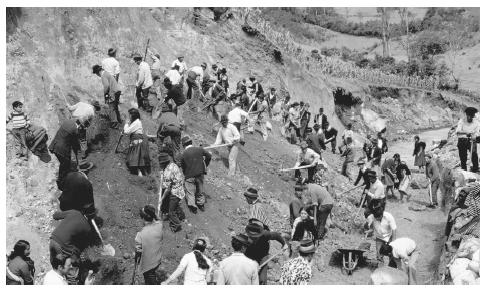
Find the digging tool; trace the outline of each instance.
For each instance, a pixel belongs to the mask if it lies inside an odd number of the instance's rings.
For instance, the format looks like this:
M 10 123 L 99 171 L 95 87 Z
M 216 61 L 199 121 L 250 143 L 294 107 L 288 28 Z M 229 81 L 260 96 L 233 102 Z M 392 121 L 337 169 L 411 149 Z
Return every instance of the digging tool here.
M 358 188 L 362 187 L 363 186 L 356 186 L 352 188 L 345 191 L 340 194 L 341 195 L 352 191 Z
M 363 190 L 363 192 L 361 198 L 360 205 L 358 210 L 354 216 L 353 218 L 353 222 L 355 222 L 357 217 L 358 217 L 363 207 L 364 203 L 366 199 L 366 195 Z
M 288 248 L 287 246 L 287 248 L 283 248 L 278 252 L 275 254 L 271 256 L 260 265 L 259 265 L 258 269 L 260 270 L 261 269 L 266 265 L 272 260 L 278 256 L 284 253 Z
M 297 167 L 285 168 L 279 170 L 282 172 L 294 170 L 304 169 L 312 167 L 316 166 L 314 165 L 316 164 L 311 164 L 309 165 L 299 166 Z
M 100 232 L 94 220 L 95 219 L 91 219 L 91 222 L 97 233 L 101 241 L 103 248 L 103 252 L 102 250 L 101 255 L 108 256 L 114 256 L 115 254 L 115 250 L 111 244 L 105 244 L 102 237 Z
M 137 271 L 140 260 L 140 258 L 135 257 L 135 263 L 133 273 L 131 278 L 131 282 L 130 285 L 134 285 L 135 282 L 136 272 Z
M 214 145 L 203 147 L 203 149 L 211 149 L 223 147 L 233 145 L 233 143 L 226 143 L 224 144 Z
M 150 39 L 149 37 L 147 41 L 146 48 L 144 58 L 143 62 L 144 61 L 146 60 L 146 58 L 147 54 L 150 40 Z
M 117 144 L 114 150 L 115 155 L 117 152 L 118 154 L 118 148 L 121 142 L 122 137 L 123 139 L 124 134 L 125 133 L 121 132 L 117 142 Z

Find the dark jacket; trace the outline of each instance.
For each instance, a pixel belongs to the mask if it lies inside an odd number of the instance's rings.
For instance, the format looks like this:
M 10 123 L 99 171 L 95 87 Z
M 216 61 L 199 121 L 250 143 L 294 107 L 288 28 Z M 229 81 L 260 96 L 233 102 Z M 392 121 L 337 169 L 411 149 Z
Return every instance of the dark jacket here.
M 308 137 L 307 142 L 309 147 L 317 153 L 320 154 L 320 150 L 323 149 L 325 149 L 325 139 L 323 134 L 312 133 L 308 135 Z
M 185 149 L 182 155 L 181 166 L 183 172 L 186 179 L 195 177 L 201 175 L 206 172 L 206 167 L 210 164 L 211 158 L 211 154 L 206 150 L 201 147 L 190 147 Z
M 325 130 L 324 129 L 324 134 L 327 140 L 328 139 L 329 139 L 333 137 L 334 136 L 336 140 L 338 133 L 338 132 L 335 128 L 331 127 L 329 131 Z
M 173 99 L 174 103 L 175 101 L 176 106 L 180 106 L 184 104 L 186 102 L 186 98 L 183 92 L 183 90 L 182 85 L 178 84 L 176 85 L 172 85 L 171 83 L 170 87 L 167 92 L 167 97 L 166 97 L 164 102 L 166 102 L 170 100 L 168 99 Z
M 59 128 L 54 138 L 49 146 L 49 152 L 56 154 L 66 158 L 71 158 L 71 148 L 76 154 L 80 149 L 79 132 L 75 120 L 69 119 L 63 122 Z
M 224 88 L 220 85 L 216 83 L 212 91 L 211 98 L 216 102 L 218 102 L 222 100 L 226 97 L 226 94 Z
M 80 172 L 69 172 L 65 178 L 61 196 L 59 198 L 61 211 L 65 211 L 74 209 L 80 211 L 84 213 L 89 212 L 94 212 L 94 205 L 93 190 L 91 182 Z
M 397 178 L 401 181 L 403 178 L 404 180 L 404 175 L 411 175 L 411 172 L 405 162 L 402 162 L 398 164 L 396 168 L 396 172 Z
M 168 111 L 162 113 L 157 121 L 158 125 L 157 134 L 158 137 L 162 139 L 169 135 L 169 136 L 174 135 L 180 135 L 180 123 L 177 117 L 173 112 L 168 112 Z
M 369 173 L 368 175 L 368 173 L 372 170 L 368 168 L 363 172 L 360 168 L 359 171 L 359 173 L 356 180 L 354 184 L 354 186 L 358 185 L 359 182 L 362 178 L 363 180 L 363 184 L 364 184 L 366 189 L 369 189 L 370 185 Z
M 256 96 L 258 97 L 259 95 L 264 93 L 262 85 L 258 82 L 254 82 L 250 87 L 251 89 L 255 90 Z
M 292 240 L 295 241 L 301 241 L 303 238 L 305 231 L 309 231 L 312 235 L 314 240 L 316 240 L 318 235 L 316 226 L 314 224 L 314 220 L 310 219 L 306 219 L 298 223 L 295 229 L 295 231 Z
M 314 123 L 321 125 L 321 129 L 322 128 L 324 127 L 324 123 L 325 123 L 329 122 L 327 120 L 327 116 L 324 114 L 322 114 L 322 119 L 320 123 L 317 123 L 317 121 L 319 114 L 316 114 L 314 117 Z
M 91 226 L 87 219 L 78 210 L 70 210 L 62 212 L 55 212 L 53 216 L 54 220 L 62 220 L 52 233 L 51 238 L 60 244 L 63 250 L 69 251 L 78 255 L 89 245 L 92 231 Z
M 269 254 L 270 245 L 269 241 L 274 240 L 278 241 L 283 247 L 286 243 L 282 236 L 277 232 L 264 231 L 257 241 L 249 245 L 245 253 L 245 256 L 260 263 L 263 258 Z
M 11 273 L 23 279 L 25 285 L 34 285 L 33 277 L 35 270 L 34 263 L 30 257 L 24 257 L 25 259 L 19 256 L 18 256 L 11 260 L 7 262 L 7 266 Z M 7 273 L 6 282 L 7 285 L 20 285 L 20 283 L 11 278 L 10 278 Z
M 429 178 L 431 182 L 438 181 L 440 180 L 439 170 L 437 164 L 436 165 L 435 161 L 431 160 L 431 162 L 427 164 L 426 163 L 426 168 L 425 170 L 427 179 L 428 178 Z
M 297 197 L 293 197 L 295 198 L 290 202 L 289 207 L 290 221 L 290 225 L 292 226 L 296 218 L 300 216 L 300 214 L 299 210 L 303 207 L 304 207 L 304 203 L 303 203 L 302 199 L 298 199 Z
M 421 142 L 416 142 L 414 146 L 413 156 L 417 155 L 419 152 L 420 147 L 422 147 L 422 150 L 425 151 L 426 145 L 425 143 L 420 141 Z

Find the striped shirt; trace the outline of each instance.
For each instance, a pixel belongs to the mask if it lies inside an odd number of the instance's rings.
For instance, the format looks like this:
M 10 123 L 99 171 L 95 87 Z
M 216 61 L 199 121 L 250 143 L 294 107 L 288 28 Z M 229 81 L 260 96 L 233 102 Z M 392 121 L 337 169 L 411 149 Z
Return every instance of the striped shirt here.
M 249 219 L 256 219 L 261 222 L 268 227 L 269 227 L 269 220 L 262 203 L 258 200 L 252 204 L 249 205 Z
M 30 121 L 27 115 L 23 112 L 12 111 L 8 116 L 7 119 L 7 123 L 12 122 L 12 128 L 17 129 L 24 128 L 28 125 L 26 124 L 30 124 Z

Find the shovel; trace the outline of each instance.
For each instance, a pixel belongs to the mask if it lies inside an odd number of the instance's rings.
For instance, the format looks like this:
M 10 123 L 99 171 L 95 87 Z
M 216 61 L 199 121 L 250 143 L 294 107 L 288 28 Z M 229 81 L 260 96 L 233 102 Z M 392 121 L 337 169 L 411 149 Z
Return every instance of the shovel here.
M 261 264 L 259 265 L 258 270 L 260 270 L 271 261 L 276 257 L 282 254 L 287 250 L 290 248 L 285 248 L 287 249 L 282 249 L 278 252 L 275 254 L 271 256 Z
M 101 253 L 101 255 L 108 256 L 113 256 L 115 255 L 115 251 L 114 247 L 110 244 L 104 244 L 104 242 L 100 232 L 94 220 L 95 219 L 91 219 L 91 222 L 97 233 L 102 243 L 103 249 Z

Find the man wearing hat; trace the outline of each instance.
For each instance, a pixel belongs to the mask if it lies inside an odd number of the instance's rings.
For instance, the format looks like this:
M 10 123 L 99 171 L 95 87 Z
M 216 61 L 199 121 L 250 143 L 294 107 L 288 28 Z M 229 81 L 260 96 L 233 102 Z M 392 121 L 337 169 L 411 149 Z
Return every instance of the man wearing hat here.
M 172 67 L 165 75 L 165 77 L 169 79 L 169 80 L 172 85 L 183 84 L 181 75 L 179 72 L 179 66 L 175 65 L 177 66 Z M 165 82 L 165 79 L 164 80 Z
M 177 117 L 171 110 L 168 104 L 163 101 L 160 106 L 161 113 L 157 121 L 158 128 L 157 131 L 157 139 L 158 153 L 168 153 L 172 158 L 175 162 L 179 151 L 181 149 L 181 132 L 179 119 Z
M 259 94 L 255 100 L 256 110 L 255 112 L 251 112 L 249 113 L 250 115 L 250 119 L 256 120 L 256 123 L 260 125 L 260 130 L 263 136 L 263 140 L 266 141 L 268 137 L 267 128 L 266 124 L 267 120 L 268 110 L 269 110 L 267 101 L 264 99 L 264 95 L 263 94 Z M 255 115 L 251 115 L 252 114 L 257 114 Z M 252 122 L 254 121 L 249 121 Z
M 105 103 L 109 105 L 110 109 L 110 119 L 112 128 L 117 128 L 118 124 L 122 123 L 118 106 L 119 105 L 119 101 L 121 94 L 121 90 L 117 82 L 113 76 L 102 68 L 102 67 L 98 65 L 94 65 L 92 68 L 94 74 L 100 77 L 102 82 L 103 88 L 103 92 Z
M 220 271 L 217 280 L 217 285 L 259 285 L 258 270 L 258 263 L 244 255 L 247 249 L 250 244 L 248 236 L 241 233 L 232 237 L 231 244 L 234 251 L 230 256 L 222 260 L 219 265 Z
M 148 50 L 148 52 L 151 57 L 153 62 L 151 68 L 151 72 L 153 83 L 152 89 L 156 91 L 155 92 L 157 96 L 157 99 L 160 100 L 162 96 L 161 95 L 161 87 L 160 87 L 162 79 L 161 78 L 161 72 L 162 74 L 161 68 L 160 55 L 156 53 L 154 54 L 152 51 Z
M 261 94 L 263 95 L 264 93 L 262 85 L 257 81 L 255 75 L 254 77 L 253 75 L 249 77 L 250 83 L 251 81 L 249 88 L 252 89 L 251 92 L 251 94 L 255 94 L 255 97 L 257 97 Z
M 300 146 L 301 150 L 298 155 L 297 160 L 294 166 L 294 168 L 299 168 L 297 167 L 302 166 L 311 165 L 311 167 L 307 168 L 308 179 L 313 182 L 313 178 L 315 171 L 315 166 L 319 163 L 320 159 L 320 155 L 311 149 L 308 148 L 308 144 L 305 142 L 301 142 Z M 301 177 L 301 173 L 299 169 L 295 169 L 295 179 L 299 179 Z
M 171 66 L 172 70 L 175 66 L 178 66 L 178 71 L 182 77 L 184 74 L 187 70 L 187 66 L 185 60 L 184 62 L 184 57 L 183 55 L 179 55 L 176 60 L 173 61 Z
M 276 94 L 276 89 L 273 87 L 271 87 L 269 92 L 265 94 L 265 100 L 268 102 L 270 110 L 269 112 L 272 110 L 277 101 L 278 97 L 277 92 Z
M 209 79 L 210 86 L 211 85 L 208 91 L 209 97 L 210 95 L 209 103 L 210 103 L 207 107 L 208 111 L 211 111 L 216 114 L 218 121 L 219 121 L 223 112 L 218 109 L 217 105 L 226 98 L 226 94 L 224 88 L 220 85 L 217 82 L 217 78 L 213 76 Z
M 432 160 L 432 155 L 428 153 L 425 156 L 426 167 L 425 168 L 425 175 L 429 182 L 429 196 L 430 204 L 426 207 L 432 208 L 436 208 L 438 204 L 437 196 L 437 192 L 439 188 L 440 182 L 440 174 L 439 169 L 435 161 Z
M 332 153 L 334 154 L 336 149 L 337 139 L 336 141 L 337 137 L 338 131 L 327 122 L 325 122 L 323 128 L 323 132 L 326 139 L 325 144 L 329 143 L 330 142 L 331 143 Z
M 471 154 L 471 158 L 472 166 L 470 171 L 477 173 L 479 170 L 478 156 L 477 149 L 477 143 L 479 143 L 480 129 L 480 124 L 479 119 L 475 116 L 477 112 L 477 109 L 473 107 L 468 107 L 465 109 L 466 119 L 460 119 L 457 125 L 456 132 L 458 138 L 458 142 L 457 144 L 459 156 L 461 163 L 461 168 L 465 171 L 467 171 L 467 165 L 468 151 L 472 151 Z
M 229 163 L 229 171 L 228 176 L 235 176 L 236 172 L 237 161 L 238 149 L 238 144 L 240 141 L 240 134 L 235 126 L 229 123 L 228 124 L 228 119 L 227 115 L 222 115 L 220 120 L 222 127 L 220 127 L 215 141 L 213 145 L 230 144 L 228 147 L 229 153 L 228 159 Z
M 285 262 L 283 266 L 279 283 L 282 285 L 308 285 L 311 279 L 312 275 L 312 260 L 317 249 L 313 242 L 310 240 L 304 240 L 300 242 L 299 251 L 299 256 L 295 258 L 289 260 Z
M 320 129 L 316 132 L 319 134 L 323 134 L 323 131 L 324 123 L 327 123 L 327 117 L 324 113 L 324 108 L 322 107 L 320 108 L 319 109 L 319 113 L 314 116 L 314 121 L 315 125 L 314 126 L 317 124 L 318 125 L 320 125 Z
M 249 205 L 249 213 L 248 218 L 250 222 L 260 223 L 263 225 L 264 229 L 269 231 L 269 220 L 265 209 L 263 205 L 258 196 L 258 191 L 253 188 L 249 188 L 243 193 Z
M 325 235 L 326 231 L 325 224 L 326 226 L 327 219 L 331 213 L 334 203 L 333 196 L 327 188 L 313 183 L 307 183 L 307 181 L 303 181 L 303 193 L 304 205 L 308 205 L 313 207 L 314 217 L 314 225 L 316 226 L 318 233 L 318 239 L 322 239 Z
M 165 103 L 172 99 L 176 106 L 175 111 L 176 114 L 180 124 L 183 128 L 184 122 L 183 115 L 186 110 L 187 112 L 187 105 L 186 98 L 183 92 L 183 88 L 181 84 L 174 84 L 167 78 L 165 79 L 164 80 L 164 86 L 167 90 L 167 95 L 164 100 Z
M 224 89 L 226 94 L 228 93 L 229 85 L 229 81 L 227 73 L 227 69 L 223 67 L 220 71 L 220 73 L 218 79 L 218 84 L 222 86 Z
M 102 60 L 101 64 L 103 69 L 104 70 L 114 77 L 114 79 L 118 82 L 120 71 L 120 67 L 119 63 L 116 59 L 116 52 L 117 52 L 116 48 L 109 48 L 108 51 L 108 57 Z
M 320 155 L 325 149 L 325 136 L 321 133 L 320 135 L 318 131 L 319 131 L 321 126 L 318 124 L 314 124 L 313 128 L 315 128 L 307 136 L 307 143 L 310 149 L 311 149 L 315 152 Z
M 188 89 L 186 97 L 188 99 L 192 99 L 192 94 L 195 93 L 196 97 L 200 97 L 199 92 L 200 94 L 201 84 L 203 80 L 204 74 L 204 73 L 207 67 L 207 63 L 202 63 L 201 65 L 192 67 L 188 70 L 187 77 L 186 81 L 189 89 Z
M 302 138 L 305 138 L 306 133 L 307 134 L 306 130 L 310 121 L 311 115 L 312 114 L 308 111 L 310 107 L 310 105 L 309 103 L 305 103 L 300 112 L 300 133 Z
M 160 153 L 158 158 L 161 171 L 160 172 L 160 178 L 159 199 L 158 206 L 163 215 L 168 215 L 169 225 L 172 232 L 177 232 L 182 229 L 181 221 L 185 219 L 185 215 L 180 205 L 180 201 L 185 197 L 184 182 L 184 176 L 182 172 L 176 164 L 172 162 L 168 154 L 166 153 Z
M 137 100 L 138 108 L 146 111 L 147 112 L 151 112 L 153 107 L 149 103 L 148 97 L 150 88 L 152 87 L 153 83 L 151 72 L 149 64 L 145 62 L 140 54 L 136 53 L 133 57 L 134 62 L 139 66 L 137 75 L 136 88 L 136 96 Z
M 182 144 L 184 148 L 184 152 L 182 153 L 181 166 L 185 179 L 184 186 L 186 190 L 186 201 L 190 211 L 196 215 L 198 207 L 202 212 L 204 210 L 204 205 L 206 201 L 205 194 L 203 189 L 204 177 L 206 173 L 206 169 L 210 163 L 211 159 L 211 153 L 201 147 L 194 147 L 191 138 L 185 135 L 182 139 Z
M 247 257 L 255 261 L 260 265 L 269 257 L 270 240 L 274 240 L 279 242 L 282 246 L 282 251 L 288 248 L 284 238 L 277 232 L 272 232 L 265 230 L 260 224 L 256 223 L 251 223 L 246 226 L 245 231 L 249 238 L 250 245 L 248 247 L 245 253 Z M 260 269 L 259 274 L 259 281 L 260 285 L 266 285 L 267 279 L 267 275 L 268 265 L 265 265 Z
M 367 174 L 370 182 L 369 190 L 365 188 L 365 194 L 367 195 L 367 199 L 368 207 L 364 213 L 366 218 L 372 212 L 374 203 L 381 206 L 385 207 L 385 203 L 386 199 L 385 194 L 385 188 L 383 184 L 377 177 L 377 173 L 373 170 L 369 170 Z

